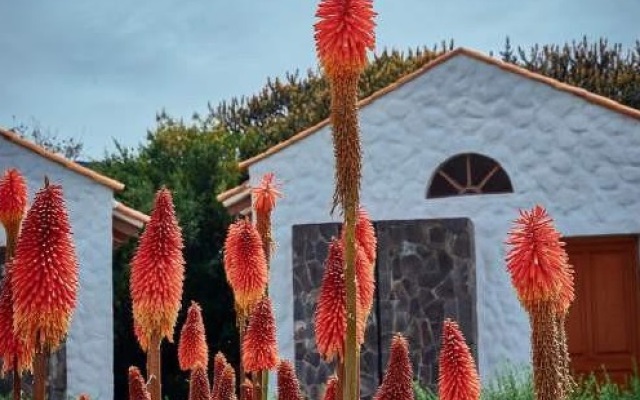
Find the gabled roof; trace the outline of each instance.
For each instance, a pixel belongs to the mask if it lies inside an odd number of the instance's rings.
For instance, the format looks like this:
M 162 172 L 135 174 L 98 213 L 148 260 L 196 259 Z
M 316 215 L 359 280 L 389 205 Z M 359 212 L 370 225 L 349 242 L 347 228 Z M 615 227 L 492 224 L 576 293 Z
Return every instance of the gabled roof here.
M 593 93 L 579 87 L 573 86 L 528 70 L 513 64 L 507 63 L 476 51 L 464 48 L 458 48 L 440 56 L 412 73 L 406 75 L 395 82 L 357 103 L 359 108 L 365 107 L 381 97 L 397 89 L 439 65 L 455 57 L 463 55 L 521 76 L 550 86 L 556 89 L 579 97 L 589 102 L 609 109 L 615 112 L 640 120 L 640 110 L 629 107 L 605 97 Z M 330 123 L 328 118 L 305 130 L 253 157 L 239 163 L 240 169 L 244 169 L 292 145 L 317 132 Z
M 5 139 L 36 154 L 60 165 L 74 172 L 84 176 L 92 180 L 97 183 L 107 187 L 115 191 L 121 191 L 126 186 L 122 183 L 83 166 L 60 155 L 49 151 L 34 143 L 21 137 L 14 132 L 4 129 L 0 127 L 0 137 Z
M 149 216 L 122 203 L 114 200 L 113 202 L 112 223 L 112 238 L 114 246 L 115 247 L 119 246 L 127 241 L 130 237 L 138 237 L 140 231 L 149 220 Z
M 248 180 L 241 184 L 224 192 L 217 195 L 216 199 L 223 204 L 223 205 L 231 215 L 238 215 L 245 216 L 250 214 L 251 210 L 251 188 Z

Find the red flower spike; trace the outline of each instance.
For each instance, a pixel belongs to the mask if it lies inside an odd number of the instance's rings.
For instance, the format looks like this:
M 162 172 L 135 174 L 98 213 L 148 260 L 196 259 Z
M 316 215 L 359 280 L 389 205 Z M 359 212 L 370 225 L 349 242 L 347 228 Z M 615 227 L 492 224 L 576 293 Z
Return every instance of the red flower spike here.
M 225 272 L 229 283 L 233 291 L 236 302 L 242 311 L 246 312 L 251 306 L 261 299 L 266 287 L 268 279 L 267 265 L 261 238 L 255 227 L 247 220 L 242 219 L 229 226 L 227 237 L 225 242 L 224 259 Z
M 240 398 L 248 400 L 253 400 L 255 395 L 254 387 L 252 383 L 249 379 L 245 379 L 244 383 L 242 383 L 240 390 L 242 394 Z
M 392 340 L 390 355 L 386 372 L 382 383 L 373 399 L 376 400 L 414 400 L 414 395 L 412 383 L 413 377 L 413 371 L 409 357 L 408 344 L 405 338 L 401 334 L 396 334 Z
M 17 169 L 9 169 L 0 180 L 0 221 L 7 231 L 13 230 L 17 233 L 21 222 L 27 207 L 27 187 L 24 179 Z
M 254 208 L 257 213 L 268 214 L 274 209 L 278 198 L 282 198 L 282 194 L 279 189 L 281 185 L 277 182 L 273 173 L 268 173 L 263 176 L 259 185 L 251 190 L 254 197 Z
M 34 349 L 15 336 L 13 329 L 13 313 L 11 283 L 11 274 L 12 266 L 10 262 L 5 265 L 5 276 L 0 287 L 0 359 L 2 359 L 2 372 L 3 374 L 13 370 L 16 363 L 20 373 L 31 369 L 34 353 Z
M 283 360 L 278 364 L 277 373 L 277 400 L 303 400 L 303 397 L 301 393 L 299 383 L 293 366 L 291 362 L 287 360 Z
M 235 392 L 235 371 L 230 365 L 226 365 L 220 377 L 220 379 L 217 397 L 218 400 L 237 400 Z
M 345 337 L 347 324 L 344 250 L 343 243 L 339 240 L 335 239 L 330 243 L 327 257 L 315 315 L 315 332 L 316 342 L 319 354 L 327 361 L 333 360 L 336 355 L 339 360 L 343 359 L 345 348 Z M 364 318 L 357 318 L 357 325 L 358 343 L 362 344 L 364 337 Z M 358 317 L 364 313 L 360 306 L 362 302 L 358 289 L 356 295 L 358 307 Z
M 211 400 L 211 395 L 206 370 L 202 367 L 198 367 L 193 369 L 190 375 L 189 392 L 189 400 Z
M 337 377 L 333 376 L 328 379 L 325 390 L 325 393 L 323 399 L 326 400 L 336 400 L 338 399 L 337 395 L 338 391 L 338 381 Z
M 358 210 L 355 232 L 356 240 L 359 246 L 363 248 L 370 264 L 374 269 L 376 257 L 377 240 L 374 227 L 366 210 L 362 206 Z
M 439 400 L 478 400 L 480 397 L 480 383 L 475 364 L 464 338 L 456 322 L 447 319 L 444 322 L 439 360 Z
M 265 370 L 270 370 L 276 367 L 278 360 L 276 334 L 275 318 L 273 312 L 271 301 L 268 297 L 265 297 L 255 306 L 249 319 L 248 326 L 243 339 L 242 348 L 242 363 L 246 372 L 251 372 Z
M 215 355 L 213 364 L 214 371 L 211 394 L 211 400 L 218 400 L 219 396 L 219 390 L 221 379 L 222 374 L 225 368 L 228 364 L 227 360 L 223 353 L 219 352 Z
M 22 232 L 17 243 L 11 276 L 11 284 L 14 318 L 14 332 L 30 346 L 47 350 L 55 350 L 64 338 L 67 333 L 72 314 L 76 305 L 78 286 L 78 266 L 68 217 L 63 198 L 62 187 L 47 184 L 37 193 L 22 225 Z
M 367 320 L 373 305 L 375 290 L 375 285 L 374 266 L 370 263 L 363 247 L 357 245 L 356 250 L 356 272 L 358 305 L 359 307 L 357 312 L 361 329 L 365 329 Z
M 150 336 L 155 332 L 166 338 L 169 342 L 173 342 L 173 333 L 182 298 L 185 264 L 182 252 L 183 244 L 181 233 L 175 213 L 171 192 L 165 188 L 161 188 L 156 194 L 154 206 L 151 216 L 140 239 L 138 248 L 131 262 L 131 273 L 130 284 L 134 318 L 148 342 Z
M 568 257 L 560 239 L 560 234 L 555 228 L 551 219 L 544 208 L 536 206 L 530 211 L 522 211 L 508 237 L 507 244 L 511 246 L 507 256 L 507 268 L 511 276 L 511 280 L 523 305 L 528 308 L 531 303 L 549 300 L 556 300 L 562 288 L 562 282 L 566 281 Z
M 366 53 L 368 49 L 373 50 L 375 43 L 375 25 L 374 18 L 376 14 L 373 10 L 373 0 L 321 0 L 315 16 L 320 20 L 314 25 L 315 33 L 316 49 L 320 60 L 326 71 L 331 75 L 335 75 L 341 72 L 360 72 L 367 63 Z
M 129 368 L 129 377 L 128 381 L 129 393 L 129 400 L 151 400 L 151 397 L 147 389 L 147 386 L 138 368 L 133 366 Z
M 558 298 L 556 302 L 555 312 L 559 315 L 566 315 L 568 312 L 571 305 L 575 299 L 575 292 L 574 271 L 572 266 L 568 263 L 564 265 L 562 276 L 560 276 L 560 290 Z
M 201 313 L 201 308 L 196 302 L 192 302 L 188 312 L 186 320 L 182 328 L 180 338 L 178 349 L 178 359 L 181 370 L 192 370 L 203 367 L 206 371 L 208 360 L 208 348 L 205 335 L 205 330 Z

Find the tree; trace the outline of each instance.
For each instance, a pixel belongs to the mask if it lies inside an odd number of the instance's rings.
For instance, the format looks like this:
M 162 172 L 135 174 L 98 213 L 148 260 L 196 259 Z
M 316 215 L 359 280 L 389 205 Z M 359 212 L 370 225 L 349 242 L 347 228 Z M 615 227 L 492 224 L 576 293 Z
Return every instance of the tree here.
M 15 125 L 10 130 L 25 138 L 29 139 L 40 146 L 50 151 L 61 155 L 68 159 L 76 161 L 82 156 L 83 146 L 82 142 L 72 137 L 61 137 L 55 132 L 48 128 L 43 127 L 35 118 L 30 125 L 22 122 Z

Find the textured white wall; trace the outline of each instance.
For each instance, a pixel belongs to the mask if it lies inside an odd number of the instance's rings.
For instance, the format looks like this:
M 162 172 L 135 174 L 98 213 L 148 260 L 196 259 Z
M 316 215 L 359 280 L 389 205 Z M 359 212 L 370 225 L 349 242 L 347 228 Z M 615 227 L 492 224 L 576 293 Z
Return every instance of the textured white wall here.
M 374 220 L 464 217 L 471 218 L 475 226 L 477 282 L 477 314 L 479 342 L 479 369 L 485 381 L 506 362 L 523 363 L 529 361 L 529 330 L 527 317 L 519 305 L 505 269 L 503 241 L 519 208 L 528 208 L 538 203 L 547 207 L 562 232 L 568 236 L 633 233 L 640 232 L 640 133 L 640 122 L 589 103 L 580 98 L 462 55 L 458 55 L 364 108 L 360 111 L 364 154 L 362 202 Z M 319 132 L 250 167 L 251 182 L 255 185 L 264 172 L 273 171 L 284 183 L 285 196 L 274 212 L 275 239 L 279 245 L 273 261 L 270 292 L 276 306 L 279 345 L 282 358 L 294 358 L 293 323 L 291 225 L 337 221 L 329 215 L 332 198 L 334 165 L 329 126 Z M 437 166 L 449 157 L 464 152 L 476 152 L 497 159 L 511 177 L 515 193 L 425 200 L 428 183 Z
M 67 205 L 80 268 L 80 281 L 78 303 L 73 319 L 67 342 L 67 373 L 68 395 L 75 397 L 82 392 L 90 394 L 93 399 L 113 399 L 113 323 L 112 300 L 112 204 L 113 194 L 111 190 L 19 146 L 0 138 L 0 174 L 10 168 L 18 168 L 26 178 L 29 190 L 30 203 L 36 191 L 43 187 L 43 178 L 46 173 L 52 183 L 61 184 Z

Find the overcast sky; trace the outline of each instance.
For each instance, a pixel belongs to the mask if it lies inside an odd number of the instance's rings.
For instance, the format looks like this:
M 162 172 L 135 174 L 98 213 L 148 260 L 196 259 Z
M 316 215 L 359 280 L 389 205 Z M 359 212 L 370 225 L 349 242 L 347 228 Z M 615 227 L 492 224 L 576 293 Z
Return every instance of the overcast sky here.
M 281 76 L 286 72 L 316 66 L 312 29 L 316 0 L 102 0 L 42 0 L 14 1 L 4 0 L 0 5 L 0 126 L 10 127 L 19 122 L 30 123 L 34 120 L 62 136 L 72 136 L 84 141 L 87 158 L 100 158 L 115 140 L 132 147 L 144 139 L 147 129 L 154 126 L 156 112 L 164 108 L 170 115 L 188 118 L 195 112 L 205 112 L 207 104 L 236 96 L 249 95 L 260 89 L 269 76 Z M 630 47 L 639 37 L 640 0 L 374 0 L 378 14 L 378 49 L 415 47 L 453 38 L 457 44 L 487 52 L 501 50 L 506 36 L 511 36 L 513 44 L 558 43 L 587 36 L 591 38 L 605 37 Z

